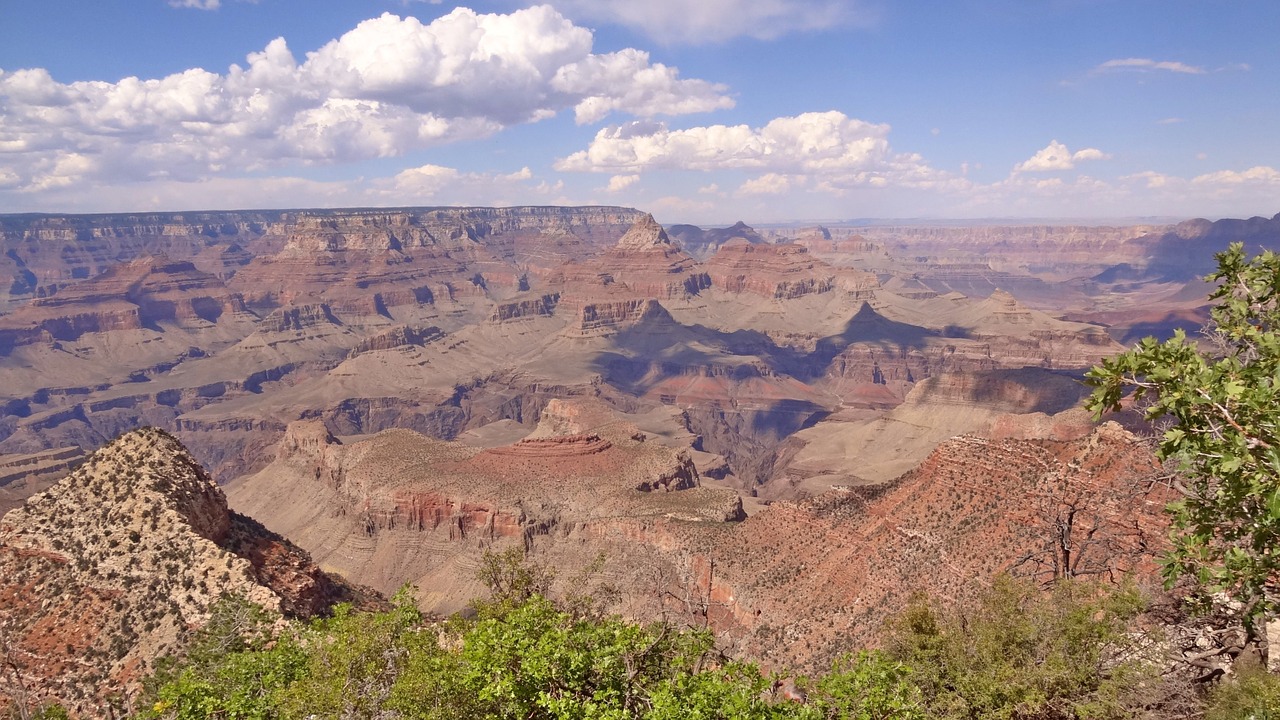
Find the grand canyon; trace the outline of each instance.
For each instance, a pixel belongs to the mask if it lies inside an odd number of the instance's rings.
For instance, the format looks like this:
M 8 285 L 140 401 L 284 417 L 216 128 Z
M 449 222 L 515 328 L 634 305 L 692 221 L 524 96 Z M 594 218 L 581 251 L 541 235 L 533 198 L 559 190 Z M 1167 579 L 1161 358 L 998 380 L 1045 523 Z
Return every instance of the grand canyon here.
M 1149 482 L 1159 471 L 1141 418 L 1125 412 L 1099 422 L 1082 409 L 1084 371 L 1140 338 L 1203 325 L 1213 251 L 1240 240 L 1254 249 L 1280 247 L 1280 217 L 1135 226 L 985 224 L 666 227 L 636 208 L 566 207 L 356 209 L 0 217 L 5 280 L 0 298 L 0 511 L 0 592 L 8 641 L 37 692 L 90 712 L 106 687 L 136 688 L 152 656 L 177 643 L 178 628 L 198 625 L 217 593 L 238 588 L 271 607 L 308 617 L 342 600 L 373 603 L 411 582 L 419 607 L 444 616 L 484 592 L 475 575 L 485 551 L 515 547 L 558 571 L 562 590 L 595 561 L 620 592 L 612 610 L 634 618 L 677 617 L 712 628 L 728 650 L 779 667 L 816 670 L 838 654 L 873 643 L 885 620 L 919 590 L 961 602 L 1003 571 L 1044 578 L 1095 570 L 1152 577 L 1167 531 L 1167 487 Z M 1066 512 L 1088 514 L 1069 559 L 1058 544 Z

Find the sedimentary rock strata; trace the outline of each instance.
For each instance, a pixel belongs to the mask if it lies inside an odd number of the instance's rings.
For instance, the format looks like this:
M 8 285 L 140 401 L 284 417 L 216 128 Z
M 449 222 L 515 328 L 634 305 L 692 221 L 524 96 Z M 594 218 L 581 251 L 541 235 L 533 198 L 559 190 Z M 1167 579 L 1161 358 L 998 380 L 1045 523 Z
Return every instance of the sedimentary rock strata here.
M 889 484 L 870 488 L 835 486 L 823 494 L 799 502 L 775 503 L 725 534 L 691 532 L 701 572 L 693 583 L 716 629 L 737 639 L 743 650 L 786 666 L 819 668 L 834 654 L 866 645 L 916 591 L 957 602 L 974 594 L 997 572 L 1008 571 L 1042 579 L 1058 576 L 1135 572 L 1138 577 L 1153 578 L 1168 525 L 1162 509 L 1171 498 L 1166 487 L 1140 481 L 1157 470 L 1155 461 L 1135 438 L 1112 423 L 1075 442 L 992 440 L 966 436 L 943 443 L 921 466 Z
M 229 491 L 234 506 L 247 512 L 259 512 L 269 527 L 296 539 L 323 563 L 360 582 L 387 589 L 414 581 L 426 608 L 444 611 L 457 610 L 479 590 L 473 578 L 457 569 L 477 566 L 483 548 L 515 543 L 563 558 L 567 568 L 586 561 L 607 546 L 584 550 L 583 539 L 668 522 L 663 518 L 678 517 L 684 522 L 729 523 L 744 517 L 735 492 L 703 487 L 689 453 L 646 440 L 643 432 L 607 413 L 604 424 L 585 432 L 557 436 L 552 429 L 572 426 L 588 415 L 572 410 L 573 404 L 560 403 L 544 415 L 544 432 L 509 445 L 488 449 L 434 440 L 408 431 L 391 431 L 345 446 L 316 423 L 294 423 L 283 438 L 275 462 L 257 474 L 237 481 Z

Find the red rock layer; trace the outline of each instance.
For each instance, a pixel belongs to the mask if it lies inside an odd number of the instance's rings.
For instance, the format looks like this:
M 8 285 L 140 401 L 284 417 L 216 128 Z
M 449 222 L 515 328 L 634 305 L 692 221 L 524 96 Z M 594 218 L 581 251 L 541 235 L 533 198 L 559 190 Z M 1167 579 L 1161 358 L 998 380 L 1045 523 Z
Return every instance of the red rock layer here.
M 176 322 L 180 324 L 214 322 L 224 315 L 246 312 L 240 294 L 229 291 L 214 275 L 197 270 L 191 262 L 154 259 L 143 259 L 116 266 L 93 279 L 60 288 L 54 295 L 33 300 L 9 315 L 0 317 L 0 349 L 49 339 L 72 340 L 86 333 L 139 328 L 161 322 Z
M 784 664 L 818 667 L 832 655 L 873 642 L 883 623 L 903 607 L 913 592 L 924 591 L 936 598 L 958 601 L 975 593 L 998 572 L 1010 571 L 1045 580 L 1063 574 L 1093 576 L 1134 572 L 1141 578 L 1154 578 L 1167 527 L 1163 508 L 1172 496 L 1162 485 L 1141 482 L 1157 469 L 1156 462 L 1136 438 L 1111 423 L 1076 442 L 956 439 L 939 446 L 922 465 L 882 489 L 841 488 L 803 502 L 774 504 L 723 537 L 704 536 L 700 592 L 707 598 L 714 627 L 741 641 L 744 650 Z M 1064 530 L 1070 552 L 1062 553 Z
M 834 286 L 835 271 L 824 263 L 812 257 L 806 248 L 795 244 L 777 245 L 752 244 L 740 239 L 734 239 L 722 246 L 706 263 L 707 272 L 714 287 L 736 293 L 747 292 L 770 298 L 783 299 L 830 291 Z
M 695 295 L 710 285 L 710 279 L 698 266 L 695 260 L 673 243 L 659 224 L 649 214 L 636 222 L 611 250 L 589 260 L 565 266 L 560 274 L 550 279 L 575 297 L 624 296 L 659 299 L 680 298 Z

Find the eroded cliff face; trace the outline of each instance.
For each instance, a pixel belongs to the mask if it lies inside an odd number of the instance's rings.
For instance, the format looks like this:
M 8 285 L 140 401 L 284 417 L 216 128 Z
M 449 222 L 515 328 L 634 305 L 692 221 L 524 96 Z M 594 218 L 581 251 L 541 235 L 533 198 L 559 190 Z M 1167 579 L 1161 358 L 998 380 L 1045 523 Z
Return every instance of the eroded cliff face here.
M 209 212 L 67 216 L 19 215 L 0 218 L 0 271 L 9 271 L 14 279 L 0 290 L 0 311 L 72 281 L 86 279 L 107 270 L 119 262 L 156 254 L 195 262 L 199 268 L 225 279 L 245 264 L 243 256 L 266 257 L 290 247 L 296 251 L 387 250 L 436 247 L 449 251 L 466 251 L 476 243 L 504 245 L 508 258 L 526 264 L 540 255 L 539 246 L 551 245 L 580 258 L 594 247 L 611 243 L 643 215 L 636 210 L 614 207 L 521 207 L 513 208 L 418 208 L 397 210 Z
M 663 415 L 663 434 L 691 434 L 699 463 L 747 491 L 785 469 L 791 436 L 835 413 L 871 421 L 899 406 L 918 384 L 932 377 L 1028 366 L 1079 369 L 1119 349 L 1097 326 L 1062 322 L 1000 292 L 985 300 L 937 290 L 909 274 L 874 275 L 848 263 L 826 262 L 799 244 L 769 242 L 745 225 L 716 234 L 717 255 L 701 264 L 680 248 L 651 216 L 623 208 L 438 208 L 279 213 L 270 224 L 231 224 L 219 231 L 207 217 L 140 222 L 135 232 L 157 247 L 172 238 L 170 259 L 139 259 L 78 283 L 37 287 L 40 297 L 0 320 L 0 384 L 12 389 L 0 421 L 0 452 L 26 454 L 64 446 L 92 447 L 142 421 L 175 430 L 220 480 L 259 470 L 289 423 L 301 417 L 320 419 L 334 434 L 368 434 L 401 426 L 448 440 L 499 422 L 533 426 L 546 403 L 558 397 L 601 397 L 626 413 Z M 800 238 L 826 250 L 858 250 L 858 263 L 885 257 L 882 244 L 819 228 Z M 920 260 L 980 274 L 981 262 Z M 67 219 L 68 226 L 98 227 L 100 219 Z
M 573 298 L 616 300 L 644 298 L 661 300 L 691 297 L 710 286 L 710 279 L 694 259 L 674 243 L 651 215 L 645 215 L 629 228 L 613 248 L 590 259 L 564 266 L 560 273 L 550 278 L 551 282 L 570 288 Z
M 743 519 L 741 502 L 735 492 L 704 487 L 688 452 L 664 446 L 610 413 L 584 413 L 571 402 L 555 401 L 544 412 L 540 432 L 515 443 L 488 449 L 438 441 L 408 431 L 394 430 L 345 446 L 316 423 L 292 423 L 280 445 L 276 461 L 258 474 L 236 481 L 229 490 L 232 503 L 244 511 L 261 513 L 267 526 L 296 539 L 322 562 L 360 582 L 390 589 L 414 581 L 424 608 L 446 612 L 456 610 L 482 591 L 466 568 L 477 568 L 483 549 L 515 544 L 556 559 L 565 570 L 588 565 L 598 552 L 622 551 L 606 538 L 670 535 L 663 527 L 673 522 L 723 524 Z M 594 416 L 590 430 L 580 420 Z
M 44 342 L 77 340 L 86 333 L 105 333 L 118 330 L 135 330 L 165 322 L 186 326 L 215 324 L 223 317 L 242 324 L 249 319 L 241 295 L 228 290 L 217 277 L 197 270 L 192 263 L 153 259 L 139 259 L 110 269 L 95 278 L 60 288 L 56 293 L 33 301 L 14 312 L 0 317 L 0 353 L 9 353 L 16 346 Z
M 253 255 L 279 251 L 294 213 L 277 211 L 254 212 L 167 213 L 69 216 L 17 215 L 0 218 L 0 272 L 10 270 L 16 279 L 7 288 L 0 282 L 0 312 L 27 298 L 46 296 L 63 285 L 100 274 L 123 261 L 162 255 L 175 259 L 199 260 L 197 266 L 216 275 L 227 269 L 227 259 L 219 256 L 233 247 L 250 248 Z
M 706 268 L 712 285 L 727 291 L 736 293 L 747 292 L 774 299 L 796 298 L 807 294 L 829 292 L 835 287 L 836 271 L 810 255 L 805 247 L 798 245 L 778 245 L 754 244 L 742 239 L 734 239 L 725 244 L 706 261 Z
M 304 617 L 325 611 L 336 601 L 359 599 L 356 591 L 320 572 L 305 553 L 250 519 L 229 511 L 224 495 L 174 437 L 152 428 L 126 434 L 93 454 L 74 473 L 0 519 L 0 625 L 11 651 L 5 661 L 16 663 L 31 701 L 55 700 L 80 716 L 107 716 L 110 697 L 123 689 L 126 703 L 136 696 L 155 659 L 179 650 L 191 631 L 206 622 L 210 605 L 224 593 L 238 594 L 266 608 Z
M 1157 470 L 1156 461 L 1134 436 L 1109 423 L 1082 440 L 1072 442 L 992 440 L 966 436 L 943 443 L 916 469 L 886 485 L 867 487 L 835 486 L 823 494 L 800 501 L 774 503 L 722 536 L 693 529 L 685 546 L 695 551 L 692 593 L 706 605 L 713 628 L 736 641 L 743 652 L 786 667 L 821 669 L 836 655 L 874 642 L 880 629 L 919 591 L 959 602 L 976 594 L 996 573 L 1006 571 L 1041 579 L 1112 572 L 1154 579 L 1168 528 L 1163 506 L 1172 498 L 1162 485 L 1141 482 Z

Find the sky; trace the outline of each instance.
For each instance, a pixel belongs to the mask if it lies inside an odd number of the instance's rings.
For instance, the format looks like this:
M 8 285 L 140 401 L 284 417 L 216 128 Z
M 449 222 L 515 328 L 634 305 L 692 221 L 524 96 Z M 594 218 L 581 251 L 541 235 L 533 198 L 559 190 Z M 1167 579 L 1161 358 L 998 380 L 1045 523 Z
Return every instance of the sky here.
M 1280 2 L 1269 0 L 555 0 L 547 5 L 505 0 L 461 4 L 416 0 L 0 0 L 0 212 L 112 212 L 306 207 L 608 204 L 648 209 L 663 223 L 770 223 L 882 218 L 1126 218 L 1245 217 L 1280 213 Z

